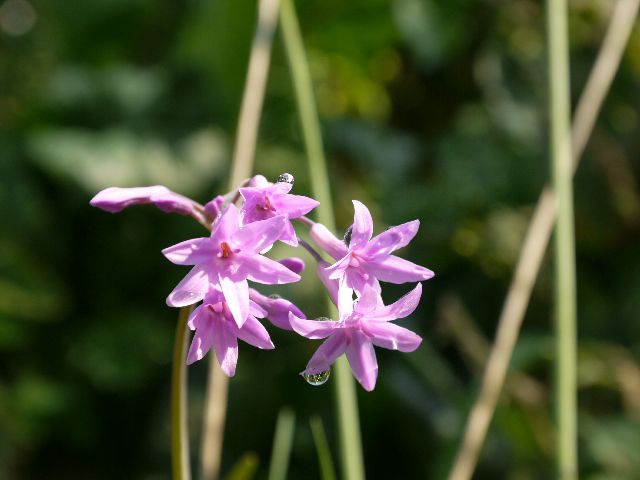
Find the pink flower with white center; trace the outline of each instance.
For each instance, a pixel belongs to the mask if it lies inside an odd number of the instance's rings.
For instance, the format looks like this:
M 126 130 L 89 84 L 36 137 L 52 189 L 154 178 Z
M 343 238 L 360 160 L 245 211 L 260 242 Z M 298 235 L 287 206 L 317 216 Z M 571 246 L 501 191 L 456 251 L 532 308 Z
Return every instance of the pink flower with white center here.
M 310 339 L 326 339 L 311 358 L 301 375 L 305 376 L 318 374 L 327 371 L 340 355 L 345 353 L 355 377 L 365 390 L 370 391 L 375 387 L 378 369 L 374 346 L 405 352 L 412 352 L 421 344 L 421 337 L 409 330 L 391 323 L 392 320 L 408 316 L 416 309 L 421 295 L 422 288 L 419 282 L 413 290 L 392 304 L 385 306 L 378 292 L 367 284 L 358 301 L 339 301 L 339 321 L 317 321 L 301 319 L 291 313 L 289 317 L 291 325 L 298 334 Z
M 407 245 L 417 233 L 420 221 L 416 220 L 392 227 L 372 238 L 373 224 L 370 212 L 361 202 L 353 200 L 355 211 L 349 246 L 339 240 L 320 224 L 315 224 L 311 229 L 311 236 L 315 242 L 338 261 L 327 269 L 330 279 L 340 279 L 340 295 L 351 299 L 354 291 L 359 295 L 363 294 L 366 284 L 376 291 L 380 292 L 379 280 L 397 284 L 427 280 L 433 277 L 434 273 L 428 269 L 391 254 L 394 251 Z
M 264 186 L 240 188 L 239 191 L 244 200 L 242 211 L 242 221 L 244 225 L 257 221 L 267 219 L 279 215 L 284 215 L 289 219 L 294 219 L 306 215 L 320 203 L 308 197 L 289 194 L 293 184 L 283 182 L 279 182 L 272 185 Z M 297 237 L 293 226 L 290 221 L 287 221 L 279 239 L 283 242 L 292 246 L 298 246 Z
M 201 360 L 212 347 L 223 372 L 229 377 L 234 376 L 238 357 L 238 338 L 260 349 L 273 349 L 274 345 L 271 340 L 267 331 L 257 318 L 264 318 L 267 312 L 250 300 L 249 311 L 242 327 L 238 327 L 231 313 L 228 305 L 221 291 L 212 288 L 205 298 L 203 303 L 192 312 L 188 320 L 189 329 L 196 331 L 187 356 L 187 365 L 199 360 Z
M 298 281 L 301 277 L 285 266 L 260 254 L 264 250 L 269 247 L 278 239 L 288 220 L 283 215 L 256 222 L 241 227 L 238 211 L 234 205 L 230 205 L 214 226 L 210 237 L 198 238 L 185 241 L 163 250 L 162 253 L 172 262 L 179 265 L 195 265 L 192 269 L 167 297 L 167 305 L 175 307 L 181 307 L 193 304 L 203 299 L 212 286 L 219 286 L 238 327 L 242 327 L 248 315 L 250 306 L 248 280 L 266 284 L 280 284 Z

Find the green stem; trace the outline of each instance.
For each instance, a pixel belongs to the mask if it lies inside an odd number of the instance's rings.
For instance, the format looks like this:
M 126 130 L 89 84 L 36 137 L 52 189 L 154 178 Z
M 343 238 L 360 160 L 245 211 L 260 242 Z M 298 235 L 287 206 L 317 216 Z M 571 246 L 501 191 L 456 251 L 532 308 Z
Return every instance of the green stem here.
M 188 337 L 187 321 L 193 307 L 182 307 L 179 312 L 175 335 L 172 365 L 171 398 L 171 433 L 172 471 L 174 480 L 190 480 L 191 476 L 189 456 L 189 447 L 187 409 L 187 370 L 186 361 Z
M 320 126 L 313 93 L 310 73 L 293 0 L 282 0 L 280 19 L 284 45 L 288 59 L 309 166 L 313 195 L 321 203 L 317 210 L 318 220 L 328 228 L 335 231 L 335 223 L 326 165 L 323 149 Z M 335 385 L 343 478 L 347 480 L 357 480 L 364 479 L 364 466 L 360 434 L 359 418 L 355 384 L 346 358 L 341 357 L 334 366 Z M 337 319 L 337 312 L 332 303 L 327 299 L 331 316 Z
M 273 447 L 268 476 L 268 480 L 286 480 L 295 430 L 295 414 L 291 408 L 285 407 L 280 410 L 277 420 L 273 443 Z
M 548 0 L 547 4 L 549 80 L 550 86 L 550 139 L 553 187 L 556 193 L 557 215 L 555 238 L 555 279 L 556 289 L 555 300 L 556 332 L 556 394 L 558 478 L 565 480 L 577 479 L 577 403 L 576 356 L 576 292 L 572 176 L 570 113 L 569 68 L 567 5 L 566 0 Z

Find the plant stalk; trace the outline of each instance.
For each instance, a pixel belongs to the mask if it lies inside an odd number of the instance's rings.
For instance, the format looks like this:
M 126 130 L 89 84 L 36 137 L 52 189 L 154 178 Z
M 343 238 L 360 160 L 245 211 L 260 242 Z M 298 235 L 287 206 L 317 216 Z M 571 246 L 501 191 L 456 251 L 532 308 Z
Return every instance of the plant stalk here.
M 577 385 L 576 362 L 576 280 L 571 147 L 568 24 L 567 15 L 568 9 L 566 0 L 547 0 L 548 57 L 550 94 L 549 98 L 550 142 L 553 187 L 556 194 L 557 216 L 555 232 L 555 289 L 556 351 L 556 402 L 557 432 L 556 443 L 558 467 L 558 478 L 565 480 L 576 479 L 578 474 L 577 457 Z
M 189 336 L 187 322 L 193 307 L 182 307 L 179 312 L 174 342 L 172 365 L 171 396 L 171 433 L 172 471 L 174 480 L 191 480 L 191 475 L 189 453 L 189 446 L 187 404 L 187 369 L 186 360 Z
M 319 119 L 313 94 L 311 77 L 295 7 L 292 0 L 282 0 L 280 19 L 284 46 L 289 64 L 308 162 L 313 194 L 320 203 L 316 210 L 319 222 L 335 232 L 335 223 Z M 347 359 L 343 356 L 334 365 L 335 390 L 338 415 L 338 425 L 343 476 L 344 480 L 360 480 L 365 478 L 355 384 Z M 328 309 L 332 318 L 337 318 L 337 311 L 327 296 Z

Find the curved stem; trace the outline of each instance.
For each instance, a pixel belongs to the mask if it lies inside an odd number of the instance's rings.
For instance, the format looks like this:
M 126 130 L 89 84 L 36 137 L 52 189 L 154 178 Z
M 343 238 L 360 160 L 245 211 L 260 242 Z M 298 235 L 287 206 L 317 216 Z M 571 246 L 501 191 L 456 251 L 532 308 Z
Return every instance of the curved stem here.
M 188 423 L 187 412 L 187 370 L 186 361 L 188 341 L 188 334 L 187 321 L 193 307 L 182 307 L 179 312 L 174 343 L 172 366 L 171 397 L 171 433 L 172 471 L 174 480 L 191 480 L 189 453 Z
M 449 479 L 454 480 L 467 480 L 472 476 L 505 380 L 509 364 L 532 291 L 552 230 L 556 212 L 555 193 L 546 185 L 540 196 L 529 226 L 498 322 L 496 337 L 486 365 L 479 393 L 469 415 L 462 440 Z M 618 68 L 640 7 L 640 0 L 617 0 L 603 43 L 575 111 L 572 132 L 573 171 L 577 168 L 598 114 Z
M 303 135 L 308 160 L 313 193 L 320 204 L 317 208 L 318 220 L 328 228 L 335 231 L 335 224 L 326 165 L 322 143 L 321 132 L 313 94 L 311 78 L 295 8 L 292 0 L 283 0 L 280 12 L 280 18 L 284 44 L 289 64 Z M 364 479 L 364 469 L 355 383 L 347 359 L 343 356 L 334 364 L 338 418 L 343 476 L 344 480 L 357 480 Z M 328 309 L 332 318 L 337 318 L 335 307 L 327 296 Z
M 229 186 L 230 190 L 236 190 L 243 180 L 251 176 L 261 113 L 271 57 L 273 38 L 278 18 L 279 0 L 260 0 L 258 7 L 258 19 L 252 43 L 247 74 L 239 117 Z M 214 356 L 210 354 L 209 372 L 205 402 L 205 412 L 203 416 L 203 431 L 201 449 L 201 480 L 214 480 L 219 477 L 227 402 L 228 380 L 215 360 Z

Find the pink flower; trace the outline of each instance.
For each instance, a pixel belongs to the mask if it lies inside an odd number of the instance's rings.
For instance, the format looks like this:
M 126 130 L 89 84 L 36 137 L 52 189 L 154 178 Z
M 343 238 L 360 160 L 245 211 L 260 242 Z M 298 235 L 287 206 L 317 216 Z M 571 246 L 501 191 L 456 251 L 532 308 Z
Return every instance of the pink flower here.
M 340 279 L 340 295 L 352 299 L 353 291 L 362 296 L 366 284 L 380 293 L 379 280 L 398 284 L 426 280 L 433 277 L 434 273 L 428 269 L 390 254 L 394 251 L 407 245 L 417 233 L 420 221 L 415 220 L 389 229 L 372 238 L 373 224 L 369 210 L 361 202 L 353 200 L 355 212 L 350 241 L 348 246 L 341 242 L 321 225 L 315 224 L 311 230 L 311 235 L 315 242 L 338 261 L 327 269 L 330 279 Z
M 244 200 L 244 204 L 242 208 L 242 220 L 245 225 L 256 221 L 263 220 L 279 215 L 284 215 L 289 219 L 294 219 L 303 216 L 319 205 L 317 201 L 304 196 L 288 194 L 292 187 L 291 183 L 279 182 L 269 186 L 249 187 L 238 189 Z M 287 220 L 281 233 L 280 240 L 292 246 L 298 246 L 296 234 L 291 222 Z
M 242 327 L 238 327 L 231 313 L 228 305 L 221 291 L 212 288 L 207 295 L 203 303 L 192 312 L 188 320 L 189 329 L 196 331 L 187 356 L 187 365 L 203 358 L 213 346 L 214 351 L 221 368 L 227 376 L 234 376 L 238 357 L 238 338 L 260 349 L 273 349 L 274 346 L 265 328 L 257 319 L 265 316 L 267 312 L 252 301 L 249 305 L 249 311 Z
M 177 213 L 185 215 L 193 215 L 195 211 L 202 210 L 203 207 L 196 202 L 188 198 L 174 192 L 163 186 L 157 185 L 155 186 L 127 188 L 111 187 L 103 190 L 94 196 L 90 202 L 91 205 L 109 212 L 114 213 L 118 212 L 132 205 L 139 204 L 153 204 L 163 211 L 171 213 Z
M 214 226 L 210 237 L 198 238 L 185 241 L 163 250 L 163 254 L 172 262 L 179 265 L 195 265 L 192 269 L 167 297 L 167 304 L 176 308 L 196 303 L 204 298 L 211 286 L 219 286 L 238 327 L 242 326 L 249 312 L 250 301 L 247 279 L 264 284 L 280 284 L 298 281 L 301 277 L 283 265 L 260 254 L 264 250 L 268 248 L 278 239 L 288 220 L 283 216 L 277 216 L 241 227 L 237 207 L 230 205 Z
M 370 391 L 375 387 L 378 369 L 374 346 L 405 352 L 415 351 L 423 339 L 409 330 L 392 323 L 389 321 L 408 316 L 416 309 L 421 295 L 422 288 L 419 282 L 414 289 L 391 305 L 385 306 L 378 292 L 367 284 L 358 301 L 339 301 L 339 321 L 317 321 L 301 319 L 290 313 L 289 318 L 292 328 L 299 334 L 310 339 L 326 339 L 309 361 L 302 375 L 314 375 L 328 370 L 338 357 L 345 353 L 355 377 L 365 390 Z

